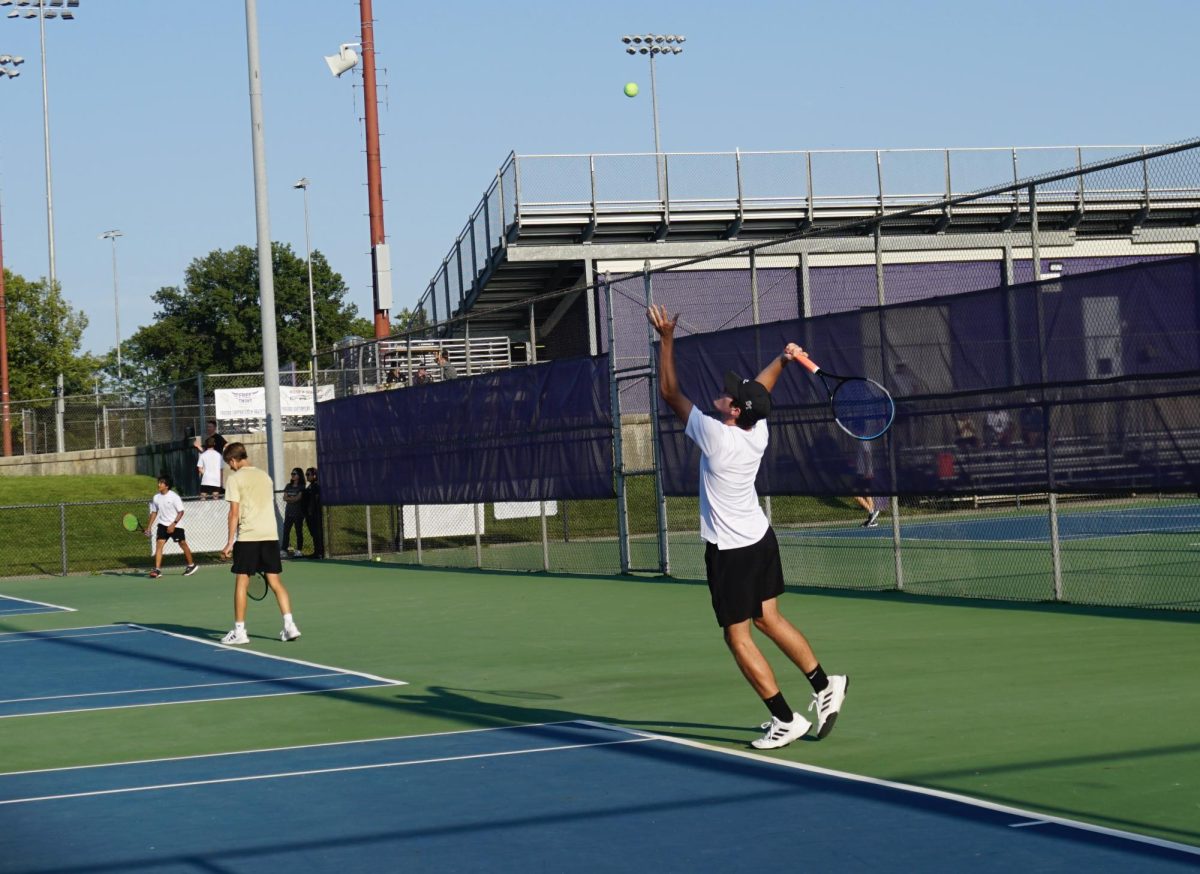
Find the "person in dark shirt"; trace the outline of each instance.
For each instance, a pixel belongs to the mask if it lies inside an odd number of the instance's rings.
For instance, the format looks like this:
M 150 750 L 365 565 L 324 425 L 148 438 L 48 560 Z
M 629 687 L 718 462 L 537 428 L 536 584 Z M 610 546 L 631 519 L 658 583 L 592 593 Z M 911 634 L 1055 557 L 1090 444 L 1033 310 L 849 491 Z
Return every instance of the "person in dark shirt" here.
M 303 506 L 304 510 L 304 518 L 313 542 L 313 551 L 310 557 L 318 560 L 324 558 L 324 545 L 322 508 L 318 473 L 316 467 L 309 467 L 306 472 L 307 484 L 304 494 Z

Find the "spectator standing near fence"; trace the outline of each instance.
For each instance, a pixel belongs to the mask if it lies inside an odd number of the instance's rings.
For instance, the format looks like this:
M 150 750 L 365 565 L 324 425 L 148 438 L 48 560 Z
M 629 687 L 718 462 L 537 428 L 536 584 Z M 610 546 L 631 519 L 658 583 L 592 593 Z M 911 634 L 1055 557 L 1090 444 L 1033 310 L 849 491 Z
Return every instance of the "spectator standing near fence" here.
M 215 440 L 214 447 L 219 455 L 223 454 L 225 448 L 227 444 L 227 440 L 218 431 L 217 424 L 214 420 L 209 420 L 206 425 L 206 429 L 207 433 L 204 439 L 196 438 L 194 442 L 194 446 L 197 451 L 202 453 L 207 447 L 209 438 Z
M 304 527 L 304 499 L 305 487 L 303 470 L 299 467 L 292 469 L 289 482 L 283 491 L 284 509 L 284 523 L 280 549 L 281 557 L 298 557 L 302 555 L 304 543 L 303 531 Z M 293 529 L 295 533 L 296 548 L 292 551 L 289 546 Z
M 436 355 L 435 360 L 440 369 L 440 377 L 441 381 L 451 380 L 457 378 L 458 374 L 455 366 L 451 364 L 445 351 L 440 349 Z
M 233 558 L 232 571 L 235 575 L 234 610 L 235 626 L 222 640 L 222 644 L 241 645 L 249 642 L 245 619 L 250 575 L 262 573 L 275 596 L 283 619 L 283 628 L 279 636 L 282 641 L 294 641 L 302 635 L 294 621 L 289 594 L 281 580 L 282 565 L 276 524 L 274 486 L 268 474 L 250 464 L 243 443 L 237 442 L 226 445 L 224 456 L 232 471 L 226 482 L 226 499 L 229 503 L 227 543 L 221 553 L 223 558 Z
M 153 580 L 162 577 L 161 569 L 164 548 L 167 540 L 173 540 L 178 543 L 184 554 L 186 565 L 183 575 L 190 576 L 198 570 L 186 538 L 185 530 L 178 525 L 183 519 L 185 511 L 181 498 L 172 488 L 173 484 L 169 476 L 160 476 L 157 482 L 157 493 L 151 501 L 151 511 L 145 531 L 146 535 L 155 534 L 155 566 L 149 575 Z
M 216 447 L 217 441 L 215 436 L 209 436 L 205 441 L 205 448 L 198 459 L 197 470 L 200 476 L 199 494 L 202 499 L 219 499 L 223 492 L 222 485 L 222 476 L 224 463 L 220 453 Z
M 310 558 L 319 560 L 325 558 L 323 528 L 323 515 L 320 488 L 318 480 L 318 470 L 314 467 L 309 467 L 306 472 L 307 483 L 303 502 L 305 521 L 313 543 L 313 551 Z
M 829 735 L 844 700 L 849 679 L 842 675 L 827 676 L 803 634 L 778 611 L 777 600 L 785 588 L 777 539 L 759 504 L 754 484 L 768 441 L 766 418 L 771 406 L 770 393 L 786 362 L 803 351 L 792 343 L 752 380 L 727 374 L 724 392 L 713 402 L 718 418 L 707 417 L 680 391 L 673 362 L 673 334 L 678 317 L 670 318 L 662 305 L 649 307 L 648 318 L 660 337 L 659 391 L 664 401 L 686 425 L 686 434 L 700 448 L 700 530 L 706 543 L 705 562 L 713 608 L 735 662 L 772 715 L 763 736 L 751 743 L 756 749 L 780 748 L 805 735 L 813 725 L 786 703 L 771 667 L 753 639 L 751 625 L 759 629 L 803 672 L 812 686 L 818 738 Z

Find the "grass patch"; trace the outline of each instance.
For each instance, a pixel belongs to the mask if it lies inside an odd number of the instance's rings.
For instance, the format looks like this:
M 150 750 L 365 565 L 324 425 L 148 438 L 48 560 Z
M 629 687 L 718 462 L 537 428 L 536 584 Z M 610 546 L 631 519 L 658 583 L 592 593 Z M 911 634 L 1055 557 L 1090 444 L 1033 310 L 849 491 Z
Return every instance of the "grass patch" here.
M 54 475 L 42 476 L 0 477 L 0 507 L 26 504 L 67 503 L 114 500 L 134 500 L 148 501 L 156 492 L 156 478 L 146 475 Z

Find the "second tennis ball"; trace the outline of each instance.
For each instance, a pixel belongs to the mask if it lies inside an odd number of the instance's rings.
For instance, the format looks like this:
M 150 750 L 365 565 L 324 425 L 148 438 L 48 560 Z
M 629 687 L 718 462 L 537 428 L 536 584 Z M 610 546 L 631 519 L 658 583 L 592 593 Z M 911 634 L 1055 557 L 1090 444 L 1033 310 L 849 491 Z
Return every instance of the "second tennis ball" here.
M 637 96 L 639 92 L 639 88 L 636 82 L 630 82 L 625 84 L 624 89 L 624 94 L 628 97 L 632 98 Z

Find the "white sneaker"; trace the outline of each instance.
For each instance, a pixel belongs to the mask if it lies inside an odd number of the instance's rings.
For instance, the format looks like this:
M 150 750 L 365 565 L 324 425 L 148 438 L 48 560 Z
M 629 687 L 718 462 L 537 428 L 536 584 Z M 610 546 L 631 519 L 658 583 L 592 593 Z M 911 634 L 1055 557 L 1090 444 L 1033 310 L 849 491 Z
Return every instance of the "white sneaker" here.
M 809 707 L 810 711 L 816 710 L 817 724 L 817 737 L 822 740 L 832 731 L 839 712 L 844 702 L 848 687 L 848 677 L 844 675 L 829 675 L 827 687 L 822 691 L 813 695 L 813 700 Z
M 793 720 L 789 723 L 782 722 L 774 716 L 769 722 L 762 724 L 765 731 L 764 737 L 752 741 L 752 746 L 757 749 L 774 749 L 783 747 L 805 735 L 813 725 L 809 721 L 798 713 L 793 713 Z
M 222 639 L 221 643 L 227 645 L 243 645 L 249 643 L 249 638 L 245 629 L 239 630 L 235 628 L 227 633 Z
M 289 624 L 284 627 L 279 636 L 282 641 L 288 642 L 293 641 L 301 637 L 301 632 L 295 624 Z
M 873 510 L 868 515 L 867 519 L 862 523 L 862 527 L 867 528 L 871 528 L 878 527 L 878 518 L 881 511 L 877 510 Z

